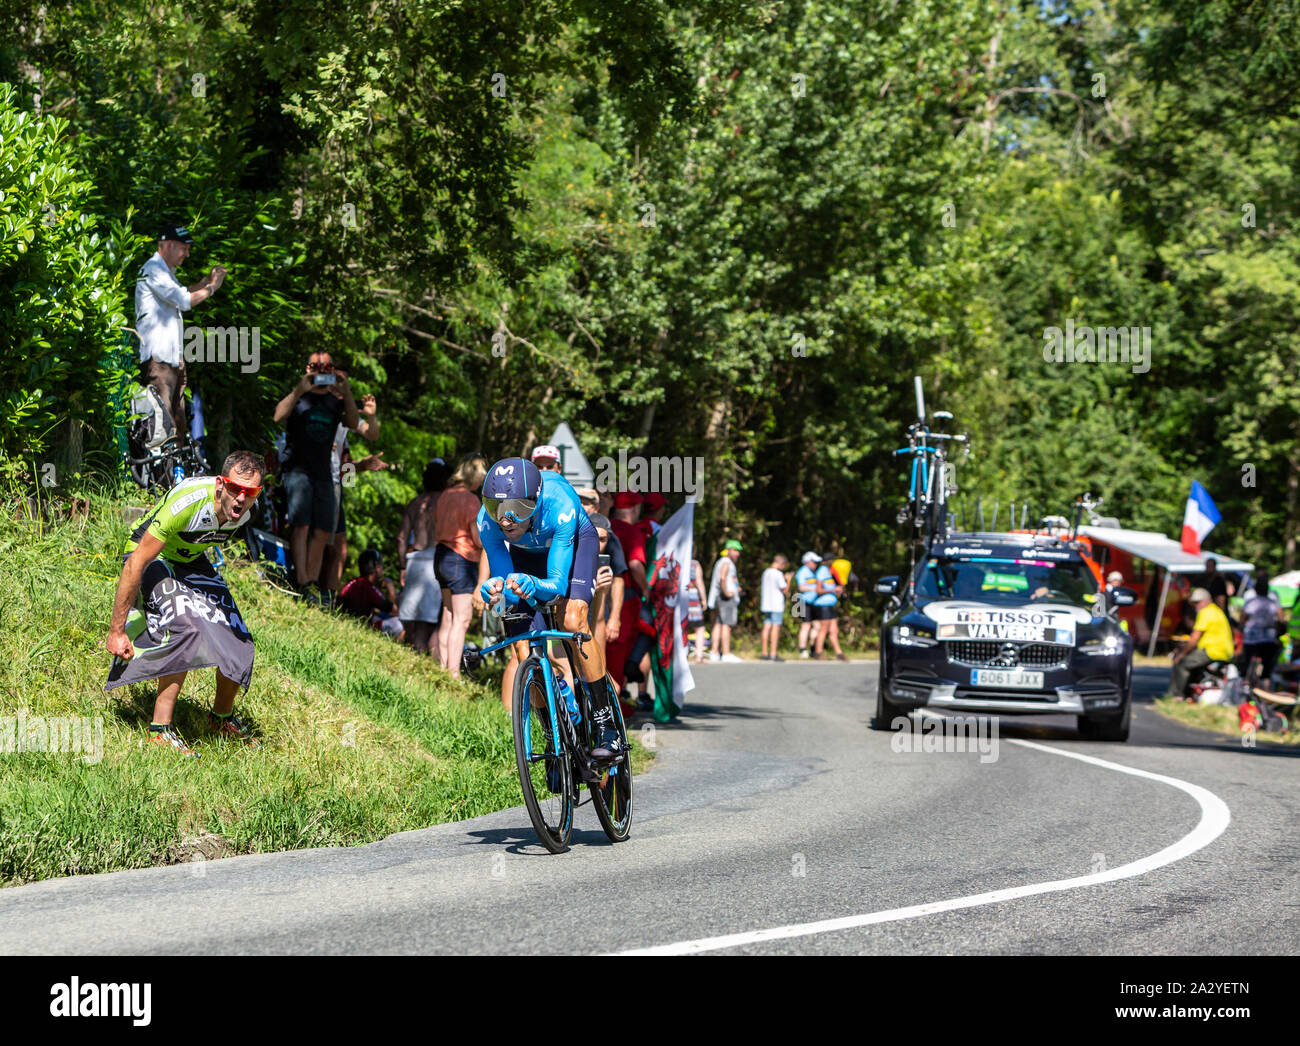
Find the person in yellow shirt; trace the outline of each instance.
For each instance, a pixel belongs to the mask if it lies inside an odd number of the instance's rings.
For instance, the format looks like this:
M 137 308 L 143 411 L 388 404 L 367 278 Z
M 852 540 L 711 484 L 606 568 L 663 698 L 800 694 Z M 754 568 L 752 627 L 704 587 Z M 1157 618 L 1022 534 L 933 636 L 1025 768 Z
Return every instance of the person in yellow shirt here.
M 1225 614 L 1212 600 L 1209 592 L 1203 588 L 1197 588 L 1192 592 L 1189 600 L 1196 612 L 1193 630 L 1186 644 L 1174 655 L 1170 696 L 1182 697 L 1189 683 L 1213 661 L 1230 661 L 1235 653 L 1231 627 Z

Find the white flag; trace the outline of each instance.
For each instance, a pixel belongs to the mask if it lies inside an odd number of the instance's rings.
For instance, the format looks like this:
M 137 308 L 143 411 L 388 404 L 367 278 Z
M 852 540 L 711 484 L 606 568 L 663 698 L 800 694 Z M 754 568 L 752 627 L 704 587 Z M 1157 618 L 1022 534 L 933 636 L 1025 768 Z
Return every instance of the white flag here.
M 695 687 L 687 652 L 687 646 L 682 640 L 682 625 L 688 614 L 689 600 L 687 590 L 691 577 L 693 542 L 693 518 L 694 504 L 689 501 L 673 515 L 657 533 L 656 561 L 667 564 L 669 570 L 674 560 L 679 569 L 678 587 L 676 596 L 667 601 L 674 609 L 673 666 L 673 700 L 680 708 L 684 695 Z

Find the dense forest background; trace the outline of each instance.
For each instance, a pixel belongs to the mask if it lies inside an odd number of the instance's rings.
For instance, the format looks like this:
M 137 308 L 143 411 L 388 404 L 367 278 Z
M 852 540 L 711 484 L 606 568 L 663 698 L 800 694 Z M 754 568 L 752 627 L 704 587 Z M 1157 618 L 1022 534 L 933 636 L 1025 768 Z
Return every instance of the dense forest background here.
M 1300 263 L 1295 232 L 1300 131 L 1300 11 L 1288 4 L 1210 0 L 1069 3 L 972 0 L 529 0 L 331 0 L 0 2 L 0 468 L 19 484 L 50 462 L 73 484 L 118 473 L 110 392 L 135 363 L 121 332 L 132 320 L 134 278 L 163 219 L 189 225 L 197 239 L 183 283 L 222 263 L 230 272 L 221 293 L 186 316 L 189 324 L 260 328 L 261 369 L 195 362 L 214 449 L 270 446 L 272 406 L 295 383 L 310 350 L 327 348 L 381 407 L 380 450 L 404 469 L 366 475 L 349 502 L 354 547 L 393 545 L 397 519 L 430 454 L 522 454 L 568 420 L 589 459 L 619 452 L 704 458 L 706 492 L 696 512 L 701 560 L 731 535 L 755 553 L 843 550 L 862 574 L 897 566 L 902 547 L 894 517 L 907 489 L 898 448 L 920 373 L 932 407 L 951 410 L 975 444 L 957 470 L 962 496 L 1066 510 L 1086 490 L 1126 525 L 1176 533 L 1191 479 L 1203 481 L 1225 515 L 1211 542 L 1278 569 L 1295 567 L 1300 488 Z M 1044 330 L 1073 325 L 1151 328 L 1150 368 L 1044 359 Z

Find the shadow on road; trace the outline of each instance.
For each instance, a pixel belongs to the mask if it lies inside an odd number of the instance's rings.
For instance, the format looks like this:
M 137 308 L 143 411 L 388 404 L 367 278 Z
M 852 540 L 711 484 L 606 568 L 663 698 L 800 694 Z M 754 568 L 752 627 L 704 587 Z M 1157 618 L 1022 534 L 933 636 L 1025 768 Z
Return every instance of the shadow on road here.
M 628 724 L 629 732 L 639 731 L 645 724 L 653 724 L 656 729 L 671 730 L 690 730 L 694 729 L 715 730 L 722 729 L 728 721 L 778 718 L 791 719 L 809 719 L 815 717 L 807 713 L 793 712 L 787 707 L 763 707 L 723 705 L 692 702 L 683 709 L 680 718 L 664 723 L 655 721 L 651 716 L 639 716 Z
M 526 813 L 520 811 L 524 821 L 519 825 L 502 828 L 474 830 L 466 833 L 468 837 L 487 845 L 504 848 L 506 852 L 523 856 L 548 857 L 554 856 L 542 847 Z M 574 828 L 570 840 L 570 847 L 593 845 L 610 846 L 614 845 L 601 830 L 581 830 Z

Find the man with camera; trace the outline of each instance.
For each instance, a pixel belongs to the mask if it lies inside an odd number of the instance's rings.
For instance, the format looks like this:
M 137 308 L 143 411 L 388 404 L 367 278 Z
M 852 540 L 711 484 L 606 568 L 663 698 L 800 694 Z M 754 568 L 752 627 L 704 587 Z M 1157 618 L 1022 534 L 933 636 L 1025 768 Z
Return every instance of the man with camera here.
M 286 427 L 286 446 L 281 478 L 287 497 L 287 520 L 298 586 L 308 600 L 320 603 L 321 595 L 316 581 L 320 573 L 324 551 L 333 539 L 336 513 L 335 490 L 330 462 L 339 421 L 352 430 L 360 424 L 360 416 L 345 372 L 336 370 L 329 352 L 311 353 L 303 377 L 277 405 L 273 421 Z

